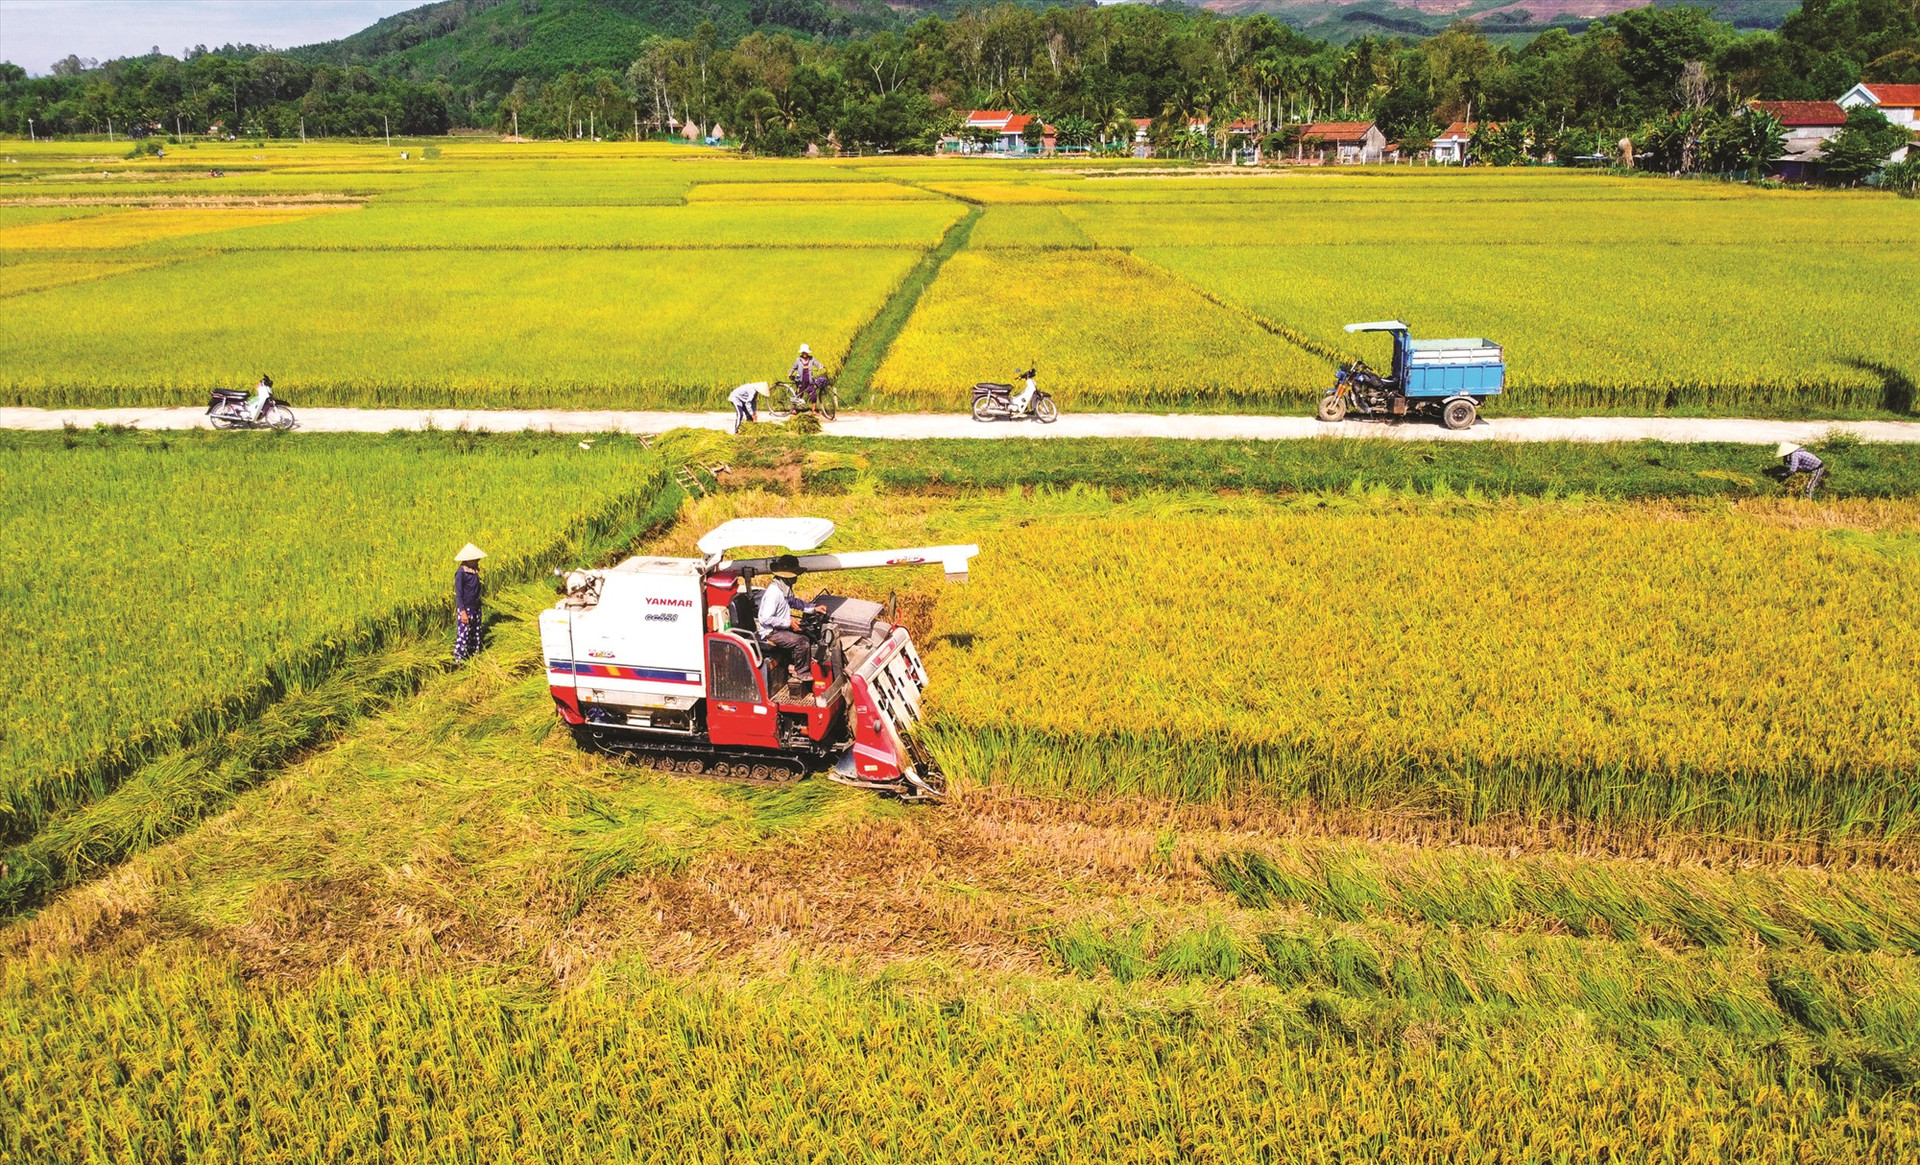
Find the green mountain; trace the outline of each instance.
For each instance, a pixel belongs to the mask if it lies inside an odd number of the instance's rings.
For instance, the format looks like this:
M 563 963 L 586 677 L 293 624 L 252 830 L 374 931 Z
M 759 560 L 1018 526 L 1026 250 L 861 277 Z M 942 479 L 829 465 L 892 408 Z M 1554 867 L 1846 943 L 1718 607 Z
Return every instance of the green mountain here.
M 289 55 L 313 63 L 369 66 L 382 73 L 422 81 L 442 78 L 457 85 L 505 89 L 517 76 L 552 76 L 564 70 L 627 69 L 649 35 L 689 36 L 710 21 L 725 44 L 755 31 L 786 32 L 809 37 L 843 38 L 899 25 L 901 17 L 878 0 L 440 0 L 384 19 L 344 39 L 293 49 Z

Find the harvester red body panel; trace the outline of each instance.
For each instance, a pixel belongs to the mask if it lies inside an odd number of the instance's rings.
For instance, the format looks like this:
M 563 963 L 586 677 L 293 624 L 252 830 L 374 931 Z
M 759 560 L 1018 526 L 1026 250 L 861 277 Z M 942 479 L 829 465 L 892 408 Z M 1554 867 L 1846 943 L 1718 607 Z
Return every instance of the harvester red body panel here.
M 795 609 L 825 606 L 825 612 L 805 616 L 814 656 L 809 683 L 787 688 L 755 624 L 770 559 L 727 559 L 724 554 L 741 545 L 810 550 L 832 533 L 832 524 L 819 519 L 738 519 L 702 538 L 703 559 L 635 557 L 608 569 L 568 573 L 563 599 L 541 615 L 542 642 L 555 709 L 583 744 L 607 751 L 631 753 L 683 771 L 754 780 L 780 780 L 825 767 L 832 779 L 917 799 L 942 795 L 945 781 L 916 738 L 928 676 L 905 628 L 895 626 L 877 602 L 823 593 L 794 602 Z M 963 579 L 974 545 L 808 556 L 798 559 L 803 573 L 942 563 L 950 578 Z

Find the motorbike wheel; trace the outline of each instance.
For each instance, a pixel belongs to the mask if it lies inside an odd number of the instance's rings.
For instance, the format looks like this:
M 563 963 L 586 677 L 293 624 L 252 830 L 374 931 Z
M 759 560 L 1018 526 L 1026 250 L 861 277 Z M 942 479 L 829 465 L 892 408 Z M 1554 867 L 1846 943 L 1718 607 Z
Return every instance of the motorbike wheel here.
M 837 415 L 837 392 L 829 388 L 821 393 L 819 399 L 818 410 L 822 418 L 826 420 L 833 420 Z
M 992 397 L 988 396 L 980 396 L 973 401 L 972 414 L 974 419 L 979 422 L 986 422 L 995 419 L 998 414 Z
M 296 420 L 293 410 L 286 405 L 276 403 L 266 418 L 267 423 L 275 430 L 284 432 L 292 430 L 296 424 Z
M 1034 416 L 1043 423 L 1050 424 L 1058 420 L 1059 415 L 1058 408 L 1050 398 L 1041 398 L 1034 403 Z
M 219 414 L 209 414 L 209 420 L 212 427 L 217 430 L 230 430 L 236 427 L 236 422 L 230 417 Z
M 1341 422 L 1347 414 L 1347 406 L 1344 398 L 1336 394 L 1331 394 L 1322 397 L 1316 414 L 1320 420 L 1327 422 Z
M 1448 430 L 1461 430 L 1471 427 L 1477 418 L 1477 409 L 1471 401 L 1456 399 L 1447 403 L 1442 413 L 1442 422 Z

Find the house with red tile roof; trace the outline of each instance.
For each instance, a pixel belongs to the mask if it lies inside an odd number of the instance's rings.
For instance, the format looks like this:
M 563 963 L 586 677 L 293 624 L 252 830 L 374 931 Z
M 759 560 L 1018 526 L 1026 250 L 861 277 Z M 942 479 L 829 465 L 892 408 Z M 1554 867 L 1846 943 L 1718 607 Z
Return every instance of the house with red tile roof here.
M 985 130 L 993 135 L 993 140 L 984 145 L 971 140 L 970 136 L 952 135 L 942 139 L 940 144 L 943 151 L 962 153 L 980 152 L 1001 155 L 1020 155 L 1035 154 L 1052 148 L 1053 127 L 1042 124 L 1044 132 L 1042 146 L 1028 145 L 1024 136 L 1028 126 L 1037 120 L 1034 115 L 1016 114 L 1010 111 L 971 110 L 962 125 L 962 130 Z
M 1781 124 L 1786 136 L 1783 154 L 1777 161 L 1780 174 L 1792 177 L 1805 176 L 1816 165 L 1827 141 L 1839 133 L 1846 123 L 1846 111 L 1835 101 L 1759 101 L 1748 102 L 1751 108 L 1773 115 Z
M 1430 148 L 1433 161 L 1448 164 L 1464 164 L 1467 159 L 1467 148 L 1478 123 L 1470 121 L 1457 121 L 1450 124 L 1444 132 L 1433 140 Z
M 1297 157 L 1304 158 L 1304 151 L 1312 150 L 1322 161 L 1331 160 L 1346 164 L 1380 162 L 1386 153 L 1386 138 L 1373 122 L 1322 122 L 1306 125 L 1298 138 Z
M 1837 104 L 1846 110 L 1867 104 L 1878 108 L 1892 124 L 1903 126 L 1913 133 L 1920 133 L 1920 84 L 1891 84 L 1876 82 L 1863 82 L 1856 85 L 1840 98 Z M 1908 149 L 1904 146 L 1893 155 L 1893 161 L 1904 161 L 1908 155 Z

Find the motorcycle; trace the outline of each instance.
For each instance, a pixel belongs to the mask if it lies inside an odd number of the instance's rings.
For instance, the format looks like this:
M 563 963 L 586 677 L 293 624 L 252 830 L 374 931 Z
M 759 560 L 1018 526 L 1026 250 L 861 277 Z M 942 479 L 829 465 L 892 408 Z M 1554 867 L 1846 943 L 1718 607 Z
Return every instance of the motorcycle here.
M 816 412 L 823 420 L 833 420 L 837 414 L 838 399 L 830 378 L 821 377 L 816 379 L 810 391 L 785 380 L 775 382 L 771 387 L 769 409 L 776 420 L 806 412 Z
M 1381 376 L 1361 360 L 1340 364 L 1333 386 L 1324 391 L 1317 410 L 1318 419 L 1328 422 L 1344 421 L 1350 411 L 1364 417 L 1389 419 L 1437 415 L 1446 428 L 1456 430 L 1471 427 L 1477 414 L 1473 400 L 1458 396 L 1440 400 L 1432 398 L 1410 398 L 1395 381 Z
M 251 393 L 241 390 L 214 390 L 206 412 L 214 429 L 272 429 L 284 432 L 293 429 L 297 423 L 292 409 L 284 402 L 271 394 L 256 418 L 249 404 Z
M 1031 368 L 1018 376 L 1032 396 L 1026 411 L 1017 410 L 1013 404 L 1014 386 L 995 382 L 980 382 L 972 387 L 972 415 L 976 421 L 1036 419 L 1042 423 L 1051 424 L 1059 418 L 1059 410 L 1050 395 L 1037 389 L 1034 384 L 1036 372 Z

